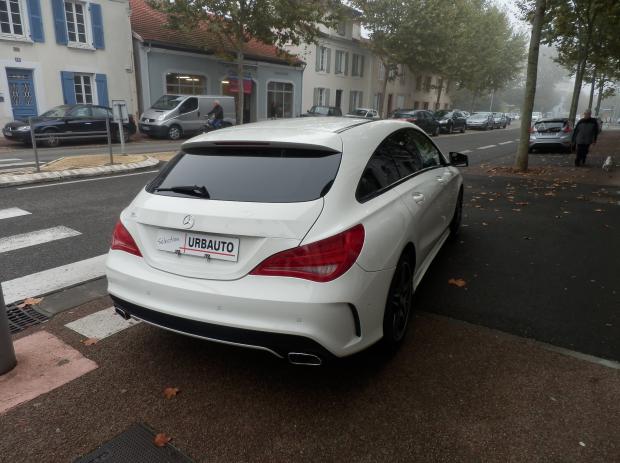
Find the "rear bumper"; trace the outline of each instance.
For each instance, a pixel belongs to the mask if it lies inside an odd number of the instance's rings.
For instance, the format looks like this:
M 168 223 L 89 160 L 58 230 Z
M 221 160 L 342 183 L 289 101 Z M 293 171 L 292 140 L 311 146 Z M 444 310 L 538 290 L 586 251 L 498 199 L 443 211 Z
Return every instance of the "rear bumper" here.
M 109 292 L 119 306 L 128 313 L 158 326 L 185 334 L 222 342 L 268 350 L 282 357 L 291 352 L 308 352 L 324 357 L 329 356 L 344 357 L 364 349 L 381 338 L 383 314 L 386 297 L 393 271 L 367 272 L 355 265 L 341 277 L 329 283 L 317 283 L 294 278 L 266 277 L 248 275 L 240 279 L 227 281 L 191 278 L 173 274 L 150 267 L 143 259 L 120 251 L 110 251 L 106 265 Z
M 540 139 L 529 139 L 529 147 L 534 148 L 538 147 L 541 148 L 545 147 L 550 148 L 560 148 L 569 149 L 571 146 L 571 139 Z

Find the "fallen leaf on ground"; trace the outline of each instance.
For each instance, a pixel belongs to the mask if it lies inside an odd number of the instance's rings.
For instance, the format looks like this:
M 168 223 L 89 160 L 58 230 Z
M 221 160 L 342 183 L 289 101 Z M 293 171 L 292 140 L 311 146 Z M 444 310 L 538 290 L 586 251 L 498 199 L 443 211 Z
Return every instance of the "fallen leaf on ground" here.
M 82 340 L 81 343 L 86 346 L 90 346 L 96 344 L 100 340 L 97 338 L 89 338 Z
M 43 299 L 44 298 L 26 298 L 22 303 L 17 306 L 18 308 L 22 309 L 28 306 L 35 305 L 39 304 Z
M 516 212 L 520 212 L 521 210 L 522 209 L 514 208 L 515 209 L 511 209 Z
M 175 396 L 180 392 L 180 389 L 175 387 L 168 387 L 164 389 L 163 393 L 166 399 L 170 399 Z
M 596 209 L 593 211 L 598 212 L 604 212 L 604 210 L 602 209 Z
M 466 281 L 460 278 L 457 279 L 451 278 L 448 280 L 448 284 L 456 286 L 460 288 L 466 286 Z
M 529 204 L 528 202 L 515 202 L 516 205 L 521 206 L 525 206 Z
M 155 437 L 153 441 L 154 445 L 158 447 L 164 447 L 167 443 L 171 441 L 171 438 L 164 433 L 158 433 Z

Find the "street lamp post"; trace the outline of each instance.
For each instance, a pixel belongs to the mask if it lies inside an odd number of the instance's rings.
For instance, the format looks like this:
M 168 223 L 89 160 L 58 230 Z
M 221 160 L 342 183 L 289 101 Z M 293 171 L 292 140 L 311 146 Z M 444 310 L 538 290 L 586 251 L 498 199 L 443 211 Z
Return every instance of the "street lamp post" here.
M 8 323 L 8 318 L 2 290 L 0 284 L 0 376 L 8 372 L 14 368 L 17 362 Z

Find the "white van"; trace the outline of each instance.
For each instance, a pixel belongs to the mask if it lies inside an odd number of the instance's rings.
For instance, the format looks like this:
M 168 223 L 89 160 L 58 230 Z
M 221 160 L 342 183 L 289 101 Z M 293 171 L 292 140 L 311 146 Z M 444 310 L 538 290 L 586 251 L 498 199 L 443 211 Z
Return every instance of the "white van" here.
M 212 110 L 214 101 L 219 100 L 224 112 L 224 118 L 223 127 L 234 125 L 236 121 L 235 102 L 234 97 L 219 95 L 176 95 L 166 94 L 161 97 L 147 110 L 141 115 L 139 123 L 139 130 L 148 136 L 166 138 L 176 140 L 182 137 L 201 133 L 208 118 L 207 114 Z

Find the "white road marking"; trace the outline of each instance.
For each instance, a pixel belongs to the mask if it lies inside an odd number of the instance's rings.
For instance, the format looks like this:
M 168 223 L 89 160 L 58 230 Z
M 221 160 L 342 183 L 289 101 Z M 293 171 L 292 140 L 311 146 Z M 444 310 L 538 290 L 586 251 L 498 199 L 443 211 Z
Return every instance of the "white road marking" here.
M 518 142 L 520 141 L 520 139 L 516 139 L 513 141 Z
M 0 159 L 0 163 L 9 162 L 18 161 L 22 161 L 22 159 L 20 158 L 7 158 L 3 159 Z
M 74 321 L 65 325 L 66 327 L 75 331 L 88 338 L 95 338 L 100 340 L 112 335 L 141 322 L 134 319 L 125 320 L 115 312 L 114 307 L 110 307 Z
M 118 175 L 103 177 L 98 177 L 90 179 L 86 179 L 47 184 L 39 185 L 24 187 L 17 188 L 17 190 L 26 190 L 30 189 L 50 187 L 59 186 L 76 183 L 95 181 L 114 179 L 116 178 L 140 175 L 152 173 L 159 172 L 159 170 L 153 170 L 149 171 Z
M 473 151 L 468 149 L 466 150 L 461 150 L 460 153 L 465 154 L 471 153 Z
M 80 232 L 64 226 L 59 226 L 51 228 L 0 238 L 0 254 L 6 252 L 12 251 L 57 240 L 71 237 L 81 235 Z
M 31 213 L 29 212 L 16 207 L 11 207 L 13 208 L 1 209 L 0 212 L 0 220 L 3 219 L 11 218 L 26 215 L 30 215 Z
M 479 150 L 483 150 L 488 149 L 494 147 L 496 147 L 496 145 L 488 145 L 486 146 L 485 146 L 477 148 Z
M 18 163 L 0 164 L 0 168 L 4 169 L 6 167 L 15 167 L 24 166 L 35 165 L 35 162 L 20 162 Z
M 58 267 L 11 280 L 2 283 L 2 289 L 4 293 L 5 302 L 8 304 L 30 297 L 41 296 L 65 288 L 73 286 L 102 277 L 105 273 L 105 261 L 107 254 L 106 254 Z
M 504 142 L 500 142 L 499 145 L 504 145 L 509 144 L 514 142 L 512 141 L 506 141 Z

